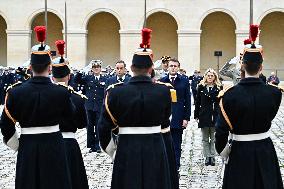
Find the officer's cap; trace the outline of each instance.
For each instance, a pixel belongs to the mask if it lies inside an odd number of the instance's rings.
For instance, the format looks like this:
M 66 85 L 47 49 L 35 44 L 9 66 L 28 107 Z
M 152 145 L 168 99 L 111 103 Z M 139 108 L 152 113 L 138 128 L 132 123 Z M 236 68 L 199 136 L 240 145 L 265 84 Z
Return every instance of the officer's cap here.
M 52 65 L 52 71 L 53 77 L 58 78 L 62 78 L 70 74 L 69 61 L 65 58 L 64 57 L 64 52 L 65 42 L 62 40 L 57 40 L 55 43 L 58 50 L 58 52 L 61 56 L 54 59 L 53 58 Z
M 93 60 L 89 63 L 91 63 L 92 68 L 95 67 L 100 66 L 98 67 L 102 67 L 102 63 L 104 63 L 100 60 Z
M 263 60 L 263 49 L 261 45 L 259 45 L 255 44 L 256 39 L 258 36 L 259 30 L 259 26 L 257 25 L 251 25 L 250 28 L 250 39 L 245 40 L 244 42 L 245 46 L 243 54 L 243 63 L 251 62 L 253 63 L 262 64 Z

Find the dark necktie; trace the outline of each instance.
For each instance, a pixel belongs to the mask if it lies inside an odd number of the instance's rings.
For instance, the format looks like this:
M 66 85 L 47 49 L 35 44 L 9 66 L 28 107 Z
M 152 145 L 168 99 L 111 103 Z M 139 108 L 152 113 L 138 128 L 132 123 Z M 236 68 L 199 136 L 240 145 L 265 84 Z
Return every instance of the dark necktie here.
M 171 77 L 171 82 L 173 85 L 175 78 L 175 77 Z
M 123 79 L 121 78 L 118 79 L 119 82 L 123 82 Z

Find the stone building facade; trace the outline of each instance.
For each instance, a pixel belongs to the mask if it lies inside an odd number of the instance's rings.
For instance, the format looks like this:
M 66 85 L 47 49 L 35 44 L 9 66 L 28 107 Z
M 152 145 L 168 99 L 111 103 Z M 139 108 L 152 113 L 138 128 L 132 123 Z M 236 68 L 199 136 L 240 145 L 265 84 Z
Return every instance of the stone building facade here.
M 154 53 L 154 60 L 158 59 L 163 55 L 170 55 L 179 59 L 183 68 L 190 73 L 195 69 L 217 68 L 217 59 L 214 55 L 214 51 L 219 50 L 224 53 L 220 60 L 220 67 L 227 61 L 241 52 L 243 48 L 243 40 L 248 38 L 249 18 L 249 0 L 147 0 L 146 18 L 147 18 L 146 26 L 153 29 L 152 46 Z M 129 65 L 134 51 L 138 46 L 141 40 L 140 32 L 144 22 L 144 0 L 67 0 L 67 54 L 72 66 L 82 68 L 92 59 L 102 59 L 105 65 L 114 65 L 117 60 L 122 59 Z M 36 43 L 33 27 L 37 25 L 44 25 L 44 0 L 0 0 L 0 64 L 6 66 L 19 66 L 29 59 L 30 53 L 30 47 Z M 284 75 L 283 53 L 284 45 L 284 1 L 276 0 L 254 0 L 254 24 L 260 24 L 261 33 L 259 39 L 264 48 L 265 59 L 264 64 L 265 74 L 277 70 L 278 74 Z M 65 17 L 64 10 L 64 0 L 48 0 L 48 31 L 47 42 L 55 51 L 55 40 L 64 38 Z

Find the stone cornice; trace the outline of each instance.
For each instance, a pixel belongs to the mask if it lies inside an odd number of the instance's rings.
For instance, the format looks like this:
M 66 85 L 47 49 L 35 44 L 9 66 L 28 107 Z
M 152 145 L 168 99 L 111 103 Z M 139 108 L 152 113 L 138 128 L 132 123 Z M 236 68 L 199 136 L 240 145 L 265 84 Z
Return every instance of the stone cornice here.
M 179 37 L 190 37 L 194 36 L 196 37 L 200 36 L 202 31 L 200 30 L 177 30 L 177 33 Z
M 12 36 L 27 36 L 31 35 L 32 31 L 30 30 L 6 30 L 7 35 Z
M 141 35 L 141 30 L 119 30 L 120 35 Z

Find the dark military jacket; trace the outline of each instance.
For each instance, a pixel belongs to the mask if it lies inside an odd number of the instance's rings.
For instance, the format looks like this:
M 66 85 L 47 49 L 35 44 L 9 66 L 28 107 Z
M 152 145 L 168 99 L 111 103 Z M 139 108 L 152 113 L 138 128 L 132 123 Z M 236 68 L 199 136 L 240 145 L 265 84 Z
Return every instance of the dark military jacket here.
M 115 126 L 112 120 L 106 109 L 106 106 L 103 106 L 101 116 L 98 123 L 100 143 L 104 151 L 111 140 L 111 135 L 112 129 L 116 128 L 117 124 L 120 127 L 149 127 L 162 125 L 162 129 L 168 127 L 170 123 L 169 118 L 171 114 L 171 98 L 170 89 L 165 85 L 161 84 L 153 83 L 150 77 L 146 76 L 137 76 L 130 78 L 128 83 L 123 83 L 115 85 L 112 89 L 112 86 L 107 92 L 107 102 L 109 109 L 113 116 L 117 121 Z
M 77 130 L 78 129 L 82 129 L 86 127 L 87 125 L 87 116 L 85 106 L 85 101 L 87 98 L 83 95 L 80 94 L 75 91 L 73 91 L 71 95 L 71 100 L 75 107 L 75 110 L 72 117 L 68 117 L 61 121 L 59 125 L 60 125 L 60 131 L 63 132 L 74 132 L 74 134 Z
M 4 142 L 6 142 L 12 137 L 15 132 L 15 128 L 14 125 L 17 120 L 22 128 L 35 127 L 39 127 L 52 126 L 56 125 L 65 118 L 72 117 L 74 112 L 74 107 L 71 101 L 70 96 L 71 94 L 66 87 L 54 84 L 51 82 L 50 78 L 46 77 L 41 77 L 37 76 L 39 77 L 34 77 L 24 83 L 14 87 L 7 92 L 7 98 L 6 105 L 3 111 L 1 118 L 0 126 L 2 133 L 4 136 Z M 9 113 L 7 115 L 6 107 Z
M 77 74 L 74 79 L 75 82 L 84 85 L 86 90 L 85 95 L 87 96 L 88 100 L 86 100 L 85 107 L 86 105 L 86 110 L 90 110 L 99 112 L 101 109 L 103 103 L 104 95 L 105 84 L 107 79 L 105 76 L 100 75 L 100 77 L 98 81 L 96 81 L 96 79 L 94 75 L 88 75 L 84 76 L 80 73 L 77 73 Z
M 282 97 L 282 94 L 280 89 L 274 86 L 264 84 L 261 79 L 257 78 L 245 78 L 240 81 L 237 85 L 231 88 L 224 94 L 223 99 L 223 105 L 224 109 L 228 116 L 233 127 L 233 133 L 238 135 L 255 134 L 267 132 L 270 129 L 272 121 L 276 115 L 280 105 Z M 216 140 L 215 144 L 217 152 L 221 153 L 225 146 L 227 142 L 230 128 L 220 111 L 217 121 L 216 126 Z

